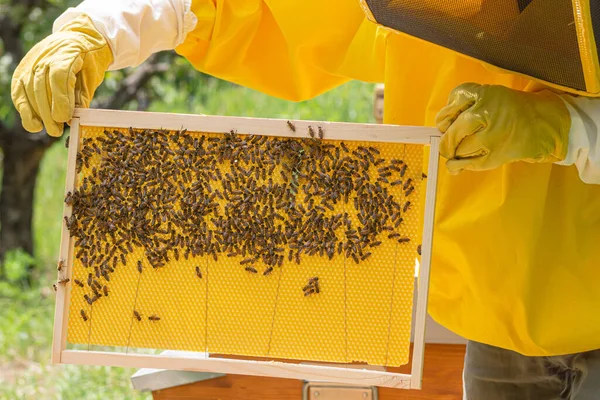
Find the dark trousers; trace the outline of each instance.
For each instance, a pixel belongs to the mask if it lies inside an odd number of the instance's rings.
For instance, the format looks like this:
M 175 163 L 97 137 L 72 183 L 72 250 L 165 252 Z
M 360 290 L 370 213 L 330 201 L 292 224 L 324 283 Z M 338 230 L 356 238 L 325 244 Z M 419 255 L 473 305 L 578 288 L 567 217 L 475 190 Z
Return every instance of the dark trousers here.
M 471 341 L 467 345 L 464 372 L 464 400 L 600 400 L 600 350 L 561 356 L 543 357 L 527 357 L 515 352 Z

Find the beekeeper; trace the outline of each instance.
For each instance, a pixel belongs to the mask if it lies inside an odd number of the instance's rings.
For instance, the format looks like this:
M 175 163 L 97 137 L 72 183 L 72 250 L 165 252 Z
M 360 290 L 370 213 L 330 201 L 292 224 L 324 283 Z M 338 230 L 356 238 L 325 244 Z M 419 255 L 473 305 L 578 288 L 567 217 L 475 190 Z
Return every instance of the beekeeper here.
M 600 7 L 586 0 L 484 0 L 456 1 L 314 0 L 88 0 L 62 14 L 54 23 L 53 34 L 34 46 L 17 67 L 12 82 L 12 97 L 26 130 L 35 132 L 45 128 L 49 135 L 60 136 L 75 107 L 87 107 L 107 71 L 138 65 L 157 51 L 174 49 L 189 60 L 199 71 L 282 98 L 296 101 L 308 99 L 352 79 L 385 83 L 385 123 L 436 126 L 444 133 L 440 149 L 447 162 L 440 172 L 429 311 L 434 320 L 469 340 L 465 365 L 465 391 L 468 399 L 598 399 L 600 377 L 600 335 L 600 143 L 598 139 L 600 76 L 594 29 L 600 22 Z

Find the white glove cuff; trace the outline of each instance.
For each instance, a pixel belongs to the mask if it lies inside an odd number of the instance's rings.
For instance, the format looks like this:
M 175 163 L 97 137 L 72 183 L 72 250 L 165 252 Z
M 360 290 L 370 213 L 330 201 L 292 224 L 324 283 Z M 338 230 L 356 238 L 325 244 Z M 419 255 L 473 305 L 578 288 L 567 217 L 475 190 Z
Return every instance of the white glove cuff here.
M 569 95 L 560 95 L 570 113 L 571 121 L 571 127 L 569 133 L 569 141 L 566 159 L 555 164 L 569 166 L 575 164 L 579 172 L 581 180 L 587 183 L 600 184 L 600 137 L 598 137 L 599 125 L 599 99 L 594 99 L 582 97 L 576 97 Z
M 184 41 L 188 33 L 194 29 L 197 23 L 197 18 L 191 11 L 191 0 L 86 0 L 74 8 L 69 8 L 54 22 L 53 32 L 57 31 L 68 22 L 82 14 L 88 15 L 98 30 L 106 39 L 112 51 L 114 59 L 108 70 L 115 70 L 141 64 L 152 54 L 164 50 L 172 50 Z

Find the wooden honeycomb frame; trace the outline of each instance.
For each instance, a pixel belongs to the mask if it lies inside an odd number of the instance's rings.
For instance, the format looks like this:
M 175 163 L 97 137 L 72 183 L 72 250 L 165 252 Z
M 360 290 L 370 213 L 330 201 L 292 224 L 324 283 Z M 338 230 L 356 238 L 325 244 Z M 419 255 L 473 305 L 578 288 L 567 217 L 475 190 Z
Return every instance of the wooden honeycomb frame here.
M 141 354 L 72 350 L 67 349 L 67 336 L 70 299 L 70 290 L 60 284 L 57 294 L 52 359 L 53 363 L 155 368 L 178 370 L 209 371 L 213 372 L 314 380 L 410 389 L 421 388 L 424 348 L 425 327 L 437 180 L 440 132 L 433 128 L 403 126 L 302 121 L 293 121 L 299 131 L 306 132 L 310 124 L 324 126 L 328 139 L 337 140 L 382 142 L 429 145 L 430 151 L 423 224 L 422 249 L 416 309 L 413 356 L 411 374 L 401 374 L 379 369 L 361 368 L 355 365 L 341 365 L 294 363 L 214 357 L 208 354 L 203 358 L 175 357 Z M 76 160 L 79 143 L 79 126 L 125 128 L 178 130 L 184 128 L 190 131 L 225 133 L 233 129 L 246 134 L 302 137 L 288 129 L 286 120 L 136 112 L 78 109 L 72 120 L 65 193 L 74 190 L 76 178 Z M 70 278 L 73 262 L 73 242 L 64 223 L 63 225 L 59 260 L 66 260 L 66 276 Z M 69 217 L 71 213 L 71 206 L 65 205 L 64 216 Z

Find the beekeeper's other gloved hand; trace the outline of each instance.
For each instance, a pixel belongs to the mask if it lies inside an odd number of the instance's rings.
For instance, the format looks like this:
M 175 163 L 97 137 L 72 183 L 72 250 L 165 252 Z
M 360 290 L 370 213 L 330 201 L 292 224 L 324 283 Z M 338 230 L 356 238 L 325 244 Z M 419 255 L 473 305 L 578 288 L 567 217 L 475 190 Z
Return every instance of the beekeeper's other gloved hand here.
M 34 46 L 25 56 L 15 70 L 12 80 L 11 94 L 14 105 L 21 116 L 23 127 L 30 132 L 39 132 L 45 126 L 47 133 L 52 136 L 60 136 L 63 132 L 63 124 L 71 119 L 75 107 L 88 107 L 95 91 L 102 81 L 108 67 L 113 60 L 113 56 L 106 40 L 96 29 L 88 16 L 82 14 L 65 25 L 57 32 L 52 34 Z
M 496 168 L 504 164 L 517 161 L 536 162 L 556 162 L 564 160 L 567 154 L 571 117 L 566 105 L 559 96 L 549 91 L 543 91 L 535 93 L 518 91 L 497 85 L 481 85 L 473 83 L 466 83 L 454 89 L 449 96 L 448 104 L 438 113 L 436 120 L 437 127 L 443 134 L 440 145 L 440 154 L 447 159 L 447 167 L 451 173 L 456 174 L 463 170 L 487 170 Z

